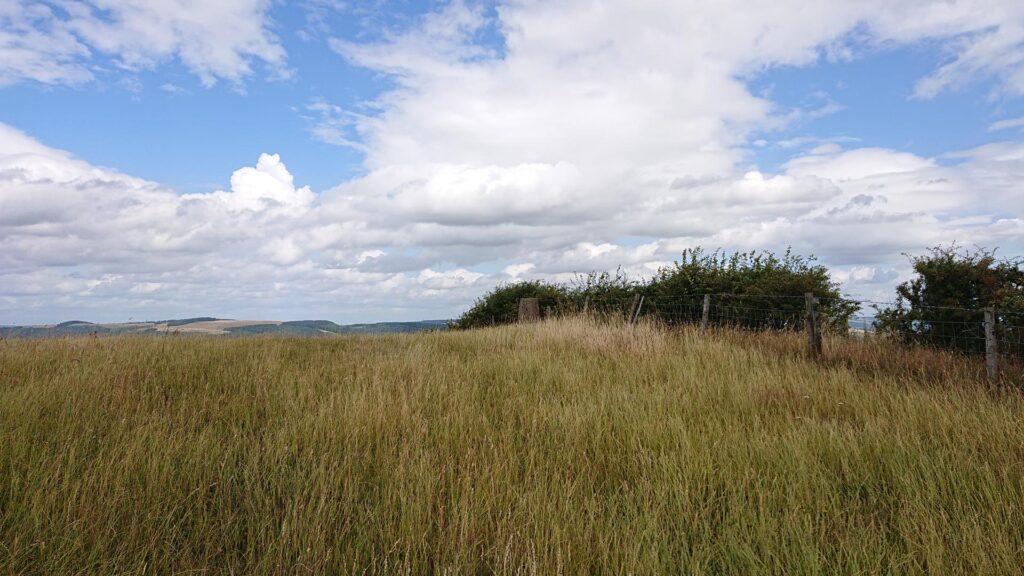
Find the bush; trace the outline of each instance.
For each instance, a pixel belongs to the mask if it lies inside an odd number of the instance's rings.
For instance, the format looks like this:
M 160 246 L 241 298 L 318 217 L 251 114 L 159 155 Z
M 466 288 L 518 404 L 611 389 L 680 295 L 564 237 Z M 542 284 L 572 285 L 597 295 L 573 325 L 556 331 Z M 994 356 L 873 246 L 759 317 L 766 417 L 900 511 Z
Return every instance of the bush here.
M 462 329 L 489 326 L 515 322 L 518 316 L 519 299 L 524 298 L 538 298 L 541 310 L 544 311 L 549 308 L 562 309 L 572 301 L 569 291 L 565 286 L 539 281 L 524 281 L 519 283 L 500 285 L 477 300 L 472 307 L 451 324 L 452 328 Z
M 644 284 L 630 280 L 619 268 L 614 275 L 606 272 L 592 272 L 586 275 L 578 275 L 569 289 L 573 312 L 587 312 L 591 314 L 608 315 L 623 317 L 632 312 L 636 297 L 644 291 Z
M 580 311 L 625 316 L 632 312 L 638 296 L 645 297 L 640 315 L 670 324 L 700 321 L 704 294 L 714 294 L 710 322 L 759 329 L 802 329 L 805 309 L 804 293 L 811 292 L 820 298 L 824 324 L 837 331 L 846 332 L 848 319 L 858 307 L 840 298 L 838 285 L 831 281 L 827 268 L 814 263 L 814 258 L 797 256 L 788 251 L 780 258 L 769 252 L 753 252 L 728 255 L 718 251 L 707 253 L 698 248 L 683 252 L 681 261 L 662 269 L 648 282 L 631 281 L 618 269 L 615 274 L 594 272 L 580 277 L 570 286 L 537 282 L 525 282 L 501 286 L 486 295 L 452 325 L 457 329 L 513 322 L 517 319 L 519 298 L 536 297 L 541 299 L 541 309 L 553 307 L 561 311 Z
M 924 256 L 910 257 L 916 277 L 898 286 L 896 301 L 893 306 L 879 308 L 875 328 L 910 344 L 922 344 L 969 353 L 983 353 L 985 348 L 983 319 L 983 309 L 991 305 L 997 308 L 997 331 L 1001 353 L 1022 355 L 1021 329 L 1024 316 L 1024 273 L 1021 269 L 1021 259 L 997 260 L 994 252 L 980 247 L 971 253 L 954 245 L 947 247 L 934 247 Z
M 727 254 L 719 251 L 708 253 L 699 247 L 683 251 L 682 260 L 662 269 L 648 284 L 645 292 L 654 304 L 664 302 L 664 321 L 691 321 L 703 310 L 694 303 L 702 294 L 711 294 L 716 312 L 711 318 L 712 322 L 727 323 L 749 328 L 778 329 L 801 329 L 806 308 L 805 293 L 811 293 L 818 297 L 824 325 L 834 331 L 845 333 L 850 316 L 858 309 L 857 305 L 841 298 L 838 283 L 832 282 L 827 268 L 815 263 L 815 258 L 796 255 L 788 249 L 781 258 L 768 251 Z

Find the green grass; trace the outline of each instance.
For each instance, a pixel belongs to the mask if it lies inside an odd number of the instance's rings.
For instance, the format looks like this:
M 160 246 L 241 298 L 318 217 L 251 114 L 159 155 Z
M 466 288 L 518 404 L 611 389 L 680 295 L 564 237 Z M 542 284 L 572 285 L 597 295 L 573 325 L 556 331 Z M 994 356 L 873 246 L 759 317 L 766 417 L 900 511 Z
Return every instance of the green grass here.
M 825 362 L 804 359 L 801 337 L 664 331 L 648 326 L 602 326 L 574 320 L 464 332 L 322 339 L 122 337 L 0 342 L 0 571 L 16 574 L 212 574 L 371 573 L 1016 574 L 1024 563 L 1024 404 L 1019 392 L 994 391 L 977 382 L 977 366 L 940 354 L 895 352 L 885 344 L 829 342 Z M 872 365 L 859 358 L 889 358 Z

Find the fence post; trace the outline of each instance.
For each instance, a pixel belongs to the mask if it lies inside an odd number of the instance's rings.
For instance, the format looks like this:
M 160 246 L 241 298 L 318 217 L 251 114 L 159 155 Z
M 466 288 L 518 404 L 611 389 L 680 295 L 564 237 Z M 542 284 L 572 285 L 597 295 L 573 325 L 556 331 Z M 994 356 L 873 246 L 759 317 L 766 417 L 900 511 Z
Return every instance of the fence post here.
M 809 349 L 812 357 L 819 357 L 822 352 L 822 343 L 820 321 L 820 317 L 818 309 L 818 300 L 811 292 L 805 293 L 806 311 L 805 327 L 808 337 Z
M 521 323 L 537 321 L 540 317 L 540 310 L 538 298 L 520 298 L 519 302 L 518 321 Z
M 706 330 L 708 325 L 710 308 L 711 296 L 710 294 L 704 294 L 703 305 L 701 324 L 701 329 Z
M 984 309 L 984 325 L 985 341 L 986 363 L 986 371 L 988 380 L 993 382 L 997 380 L 998 376 L 998 352 L 995 328 L 996 322 L 995 308 L 991 306 Z
M 822 318 L 820 311 L 820 301 L 818 297 L 813 298 L 814 305 L 813 309 L 814 315 L 814 325 L 815 343 L 816 355 L 821 356 L 823 351 Z
M 630 322 L 631 324 L 635 324 L 640 314 L 644 301 L 644 295 L 640 295 Z

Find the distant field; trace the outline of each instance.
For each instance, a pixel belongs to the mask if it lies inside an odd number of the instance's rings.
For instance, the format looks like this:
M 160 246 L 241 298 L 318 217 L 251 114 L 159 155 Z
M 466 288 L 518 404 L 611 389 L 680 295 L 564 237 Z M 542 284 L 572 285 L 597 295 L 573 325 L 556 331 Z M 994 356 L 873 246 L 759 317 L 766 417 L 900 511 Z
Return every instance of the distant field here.
M 46 338 L 87 335 L 93 336 L 138 335 L 162 336 L 169 335 L 215 335 L 238 336 L 265 334 L 292 336 L 333 336 L 341 334 L 370 334 L 415 332 L 445 329 L 448 321 L 434 320 L 403 322 L 386 322 L 340 325 L 330 321 L 318 320 L 285 321 L 265 320 L 236 320 L 199 317 L 183 319 L 102 324 L 80 321 L 69 321 L 54 325 L 0 326 L 0 338 Z
M 801 336 L 660 330 L 650 326 L 608 326 L 564 320 L 473 331 L 314 339 L 278 336 L 238 339 L 123 336 L 0 341 L 0 571 L 14 574 L 577 573 L 690 574 L 1018 574 L 1024 564 L 1024 400 L 1019 391 L 991 390 L 982 383 L 979 364 L 936 353 L 905 351 L 876 340 L 826 341 L 826 361 L 806 360 Z

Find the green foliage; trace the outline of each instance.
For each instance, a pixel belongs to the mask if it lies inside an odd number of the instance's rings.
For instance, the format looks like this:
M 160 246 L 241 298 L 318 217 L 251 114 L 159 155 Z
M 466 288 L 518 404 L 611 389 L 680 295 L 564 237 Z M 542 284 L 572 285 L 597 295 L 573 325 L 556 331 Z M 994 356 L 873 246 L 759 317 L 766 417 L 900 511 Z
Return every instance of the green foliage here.
M 579 277 L 569 286 L 536 282 L 526 282 L 498 287 L 483 297 L 453 325 L 458 329 L 514 322 L 517 316 L 518 298 L 539 296 L 542 308 L 553 306 L 560 309 L 623 316 L 631 312 L 639 295 L 645 297 L 640 315 L 670 324 L 700 321 L 704 293 L 714 295 L 710 322 L 759 329 L 797 329 L 802 327 L 805 309 L 804 295 L 809 292 L 819 296 L 824 323 L 834 331 L 845 332 L 849 317 L 857 310 L 857 306 L 840 298 L 838 285 L 831 281 L 827 268 L 815 263 L 814 258 L 798 256 L 788 250 L 781 258 L 768 251 L 728 254 L 719 251 L 707 252 L 699 248 L 684 251 L 680 261 L 662 269 L 648 282 L 631 281 L 620 269 L 613 274 L 593 272 Z
M 649 286 L 650 293 L 683 294 L 692 294 L 797 295 L 801 296 L 808 291 L 820 297 L 838 297 L 836 288 L 830 281 L 826 267 L 813 264 L 814 258 L 795 255 L 788 249 L 781 259 L 769 251 L 758 252 L 754 251 L 729 254 L 719 251 L 709 253 L 698 247 L 683 251 L 682 259 L 671 266 L 661 269 Z
M 631 314 L 637 297 L 644 292 L 645 285 L 639 282 L 631 280 L 620 269 L 616 270 L 614 275 L 607 272 L 592 272 L 586 275 L 578 275 L 573 283 L 568 289 L 572 301 L 571 312 L 584 312 L 594 315 L 610 316 L 624 318 Z
M 0 338 L 44 338 L 66 336 L 75 336 L 97 334 L 111 334 L 116 332 L 105 326 L 82 321 L 68 321 L 52 326 L 0 326 Z
M 541 310 L 544 311 L 550 308 L 563 309 L 572 301 L 569 289 L 561 285 L 538 281 L 525 281 L 511 284 L 500 285 L 476 301 L 474 305 L 459 318 L 452 323 L 453 328 L 462 329 L 512 323 L 516 321 L 518 315 L 519 299 L 524 298 L 538 298 Z
M 972 353 L 984 353 L 983 309 L 991 305 L 997 308 L 997 336 L 1000 341 L 1000 352 L 1019 355 L 1023 352 L 1021 345 L 1021 330 L 1024 313 L 1024 273 L 1021 269 L 1022 259 L 998 260 L 994 252 L 983 248 L 967 252 L 954 244 L 948 247 L 941 246 L 930 249 L 927 255 L 910 257 L 916 277 L 898 286 L 896 304 L 879 309 L 875 325 L 878 330 L 896 337 L 906 343 L 922 344 Z
M 165 324 L 169 327 L 173 327 L 182 326 L 195 323 L 202 322 L 215 321 L 219 319 L 212 317 L 195 317 L 193 318 L 179 319 L 167 320 Z
M 575 281 L 569 290 L 573 300 L 579 303 L 618 302 L 631 299 L 636 295 L 643 292 L 644 285 L 628 278 L 620 268 L 613 275 L 607 272 L 591 272 L 586 275 L 578 275 Z
M 241 326 L 226 328 L 227 332 L 238 335 L 249 334 L 281 334 L 311 336 L 319 336 L 343 333 L 344 328 L 334 322 L 322 320 L 304 320 L 300 321 L 289 321 L 278 324 L 264 324 Z
M 796 255 L 788 248 L 781 258 L 768 251 L 737 252 L 730 255 L 720 251 L 708 252 L 699 247 L 683 251 L 682 260 L 660 270 L 644 290 L 656 301 L 687 295 L 712 294 L 721 312 L 718 316 L 720 320 L 750 328 L 787 329 L 801 326 L 806 308 L 805 293 L 811 293 L 818 297 L 824 324 L 834 331 L 845 332 L 850 316 L 858 309 L 856 305 L 841 298 L 838 284 L 832 281 L 826 267 L 815 263 L 815 258 Z M 691 305 L 691 312 L 699 311 Z
M 449 321 L 445 320 L 424 320 L 420 321 L 396 322 L 385 322 L 362 324 L 351 324 L 341 326 L 341 332 L 347 334 L 374 334 L 397 333 L 411 333 L 418 332 L 439 331 L 447 329 Z

